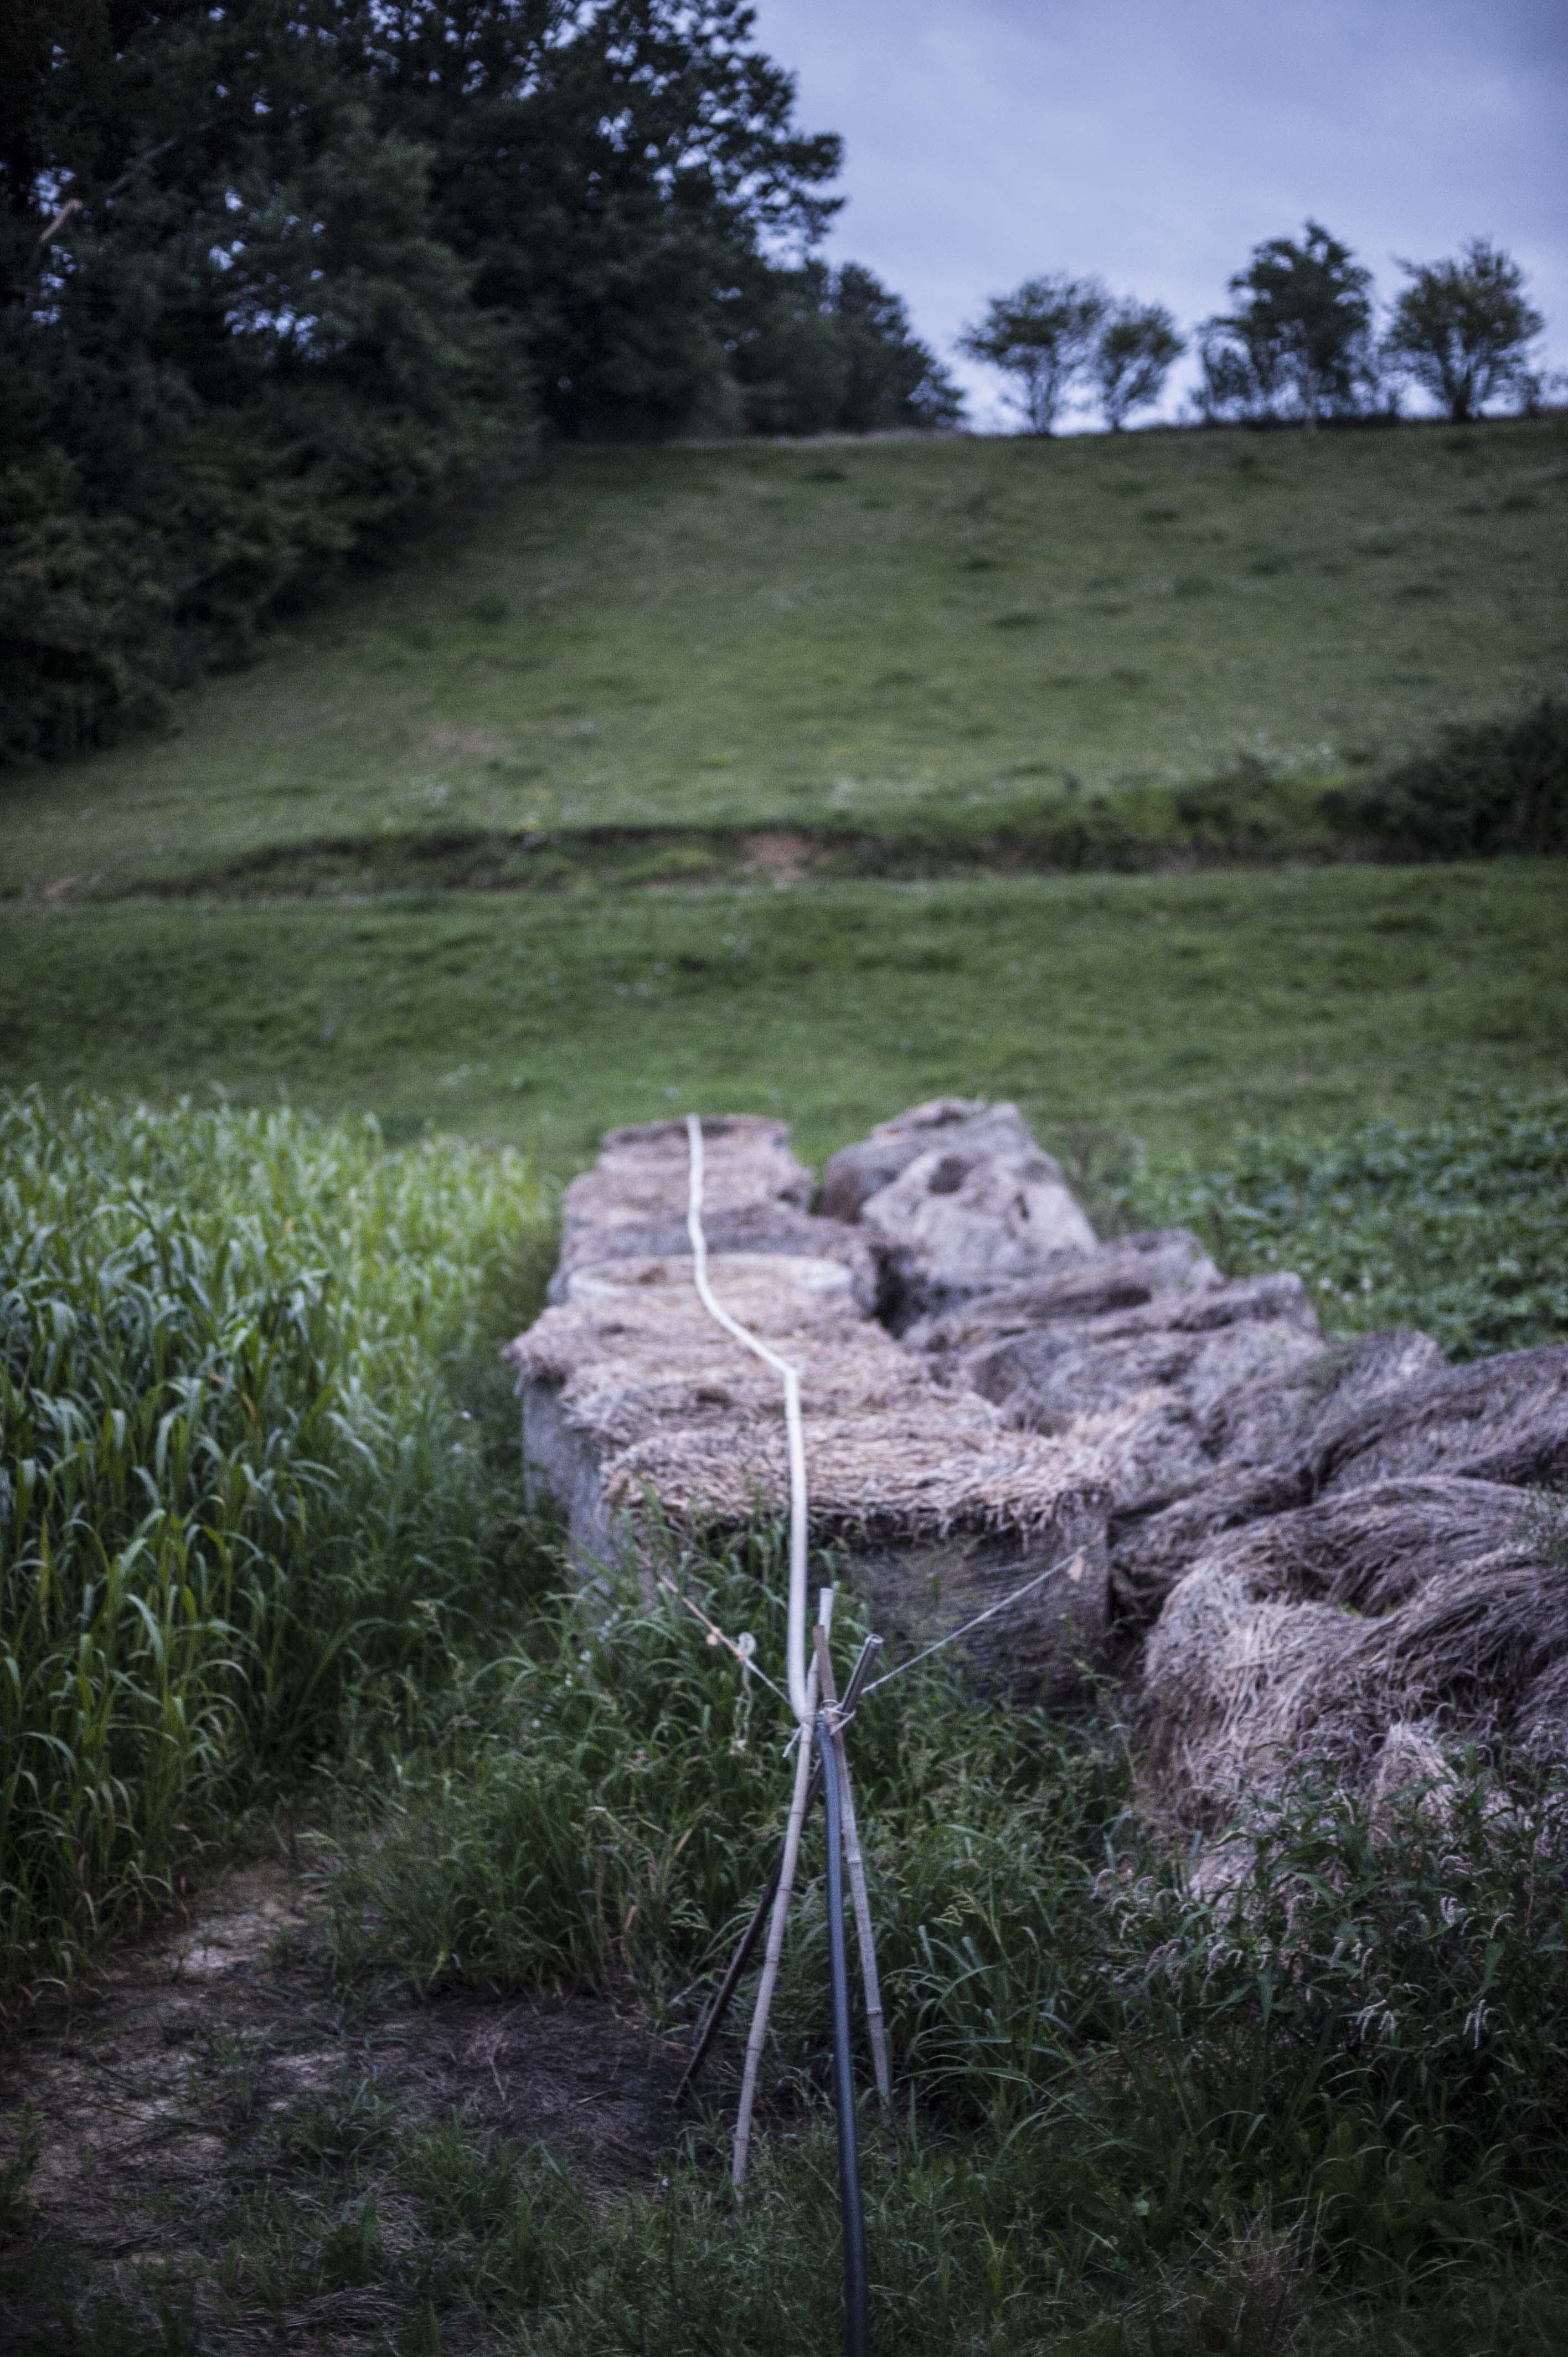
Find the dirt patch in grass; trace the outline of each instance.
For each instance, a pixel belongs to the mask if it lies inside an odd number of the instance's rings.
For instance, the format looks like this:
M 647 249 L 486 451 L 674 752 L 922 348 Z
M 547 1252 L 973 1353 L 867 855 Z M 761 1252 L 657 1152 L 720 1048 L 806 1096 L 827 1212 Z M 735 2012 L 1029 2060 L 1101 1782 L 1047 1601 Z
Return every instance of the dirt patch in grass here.
M 588 1997 L 508 1997 L 468 1990 L 431 1998 L 334 1988 L 318 1943 L 319 1892 L 304 1872 L 274 1863 L 228 1874 L 186 1918 L 120 1954 L 91 2000 L 38 2010 L 0 2053 L 0 2345 L 19 2352 L 166 2345 L 167 2315 L 199 2319 L 206 2347 L 353 2349 L 383 2345 L 386 2296 L 343 2260 L 343 2237 L 370 2201 L 388 2246 L 417 2232 L 419 2205 L 398 2175 L 409 2136 L 451 2123 L 467 2150 L 505 2148 L 560 2169 L 596 2209 L 652 2181 L 674 2129 L 671 2101 L 682 2057 Z

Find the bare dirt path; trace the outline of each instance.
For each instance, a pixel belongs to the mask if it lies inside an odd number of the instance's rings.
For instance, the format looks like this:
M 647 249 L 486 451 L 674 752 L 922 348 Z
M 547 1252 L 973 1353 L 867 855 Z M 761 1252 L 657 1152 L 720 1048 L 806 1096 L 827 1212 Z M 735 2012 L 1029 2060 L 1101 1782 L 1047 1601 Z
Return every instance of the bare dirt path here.
M 318 1893 L 303 1872 L 274 1863 L 229 1872 L 179 1921 L 118 1955 L 91 1999 L 36 2012 L 0 2049 L 0 2346 L 10 2353 L 151 2348 L 360 2350 L 385 2346 L 393 2318 L 384 2290 L 339 2281 L 290 2234 L 286 2257 L 258 2275 L 249 2246 L 265 2244 L 256 2205 L 329 2207 L 338 2180 L 375 2199 L 388 2242 L 411 2222 L 390 2160 L 380 2182 L 376 2157 L 388 2131 L 461 2115 L 469 2138 L 490 2133 L 523 2152 L 542 2146 L 596 2205 L 650 2182 L 670 2140 L 680 2053 L 618 2020 L 608 2004 L 589 1998 L 507 1998 L 467 1990 L 420 2002 L 335 1988 L 321 1950 Z M 174 2313 L 187 2314 L 199 2337 L 186 2345 L 170 2332 Z

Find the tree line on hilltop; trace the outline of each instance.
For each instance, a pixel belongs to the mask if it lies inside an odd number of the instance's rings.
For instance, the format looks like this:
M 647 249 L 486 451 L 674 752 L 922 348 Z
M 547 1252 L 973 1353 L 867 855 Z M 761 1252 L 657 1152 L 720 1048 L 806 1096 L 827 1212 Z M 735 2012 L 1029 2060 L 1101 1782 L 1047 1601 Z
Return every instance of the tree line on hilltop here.
M 243 658 L 259 630 L 352 554 L 373 553 L 447 488 L 492 477 L 548 434 L 604 438 L 938 429 L 961 422 L 961 395 L 895 294 L 863 266 L 822 261 L 841 142 L 798 127 L 792 79 L 757 48 L 744 0 L 8 0 L 0 35 L 0 759 L 73 752 L 157 715 L 180 681 Z M 1349 414 L 1393 359 L 1458 414 L 1525 381 L 1523 349 L 1539 326 L 1509 260 L 1485 246 L 1413 276 L 1395 310 L 1406 338 L 1373 339 L 1366 273 L 1313 224 L 1304 244 L 1259 247 L 1230 316 L 1199 331 L 1205 416 Z M 1113 429 L 1157 399 L 1184 342 L 1160 306 L 1112 301 L 1096 281 L 1039 278 L 995 303 L 961 347 L 1004 370 L 1031 430 L 1048 431 L 1086 387 Z
M 1487 239 L 1471 239 L 1457 257 L 1429 264 L 1401 264 L 1406 280 L 1379 333 L 1369 272 L 1322 224 L 1308 221 L 1300 238 L 1265 240 L 1228 284 L 1233 307 L 1205 321 L 1197 332 L 1198 376 L 1191 407 L 1203 424 L 1322 424 L 1397 415 L 1403 389 L 1413 384 L 1455 423 L 1468 423 L 1494 400 L 1511 396 L 1527 410 L 1540 405 L 1546 382 L 1530 365 L 1530 347 L 1544 323 L 1527 300 L 1520 266 Z M 1099 279 L 1058 274 L 1030 278 L 1010 295 L 992 300 L 983 317 L 960 339 L 961 350 L 1004 373 L 1011 404 L 1028 432 L 1050 434 L 1075 396 L 1098 408 L 1112 431 L 1161 399 L 1171 367 L 1188 347 L 1165 307 L 1112 298 Z

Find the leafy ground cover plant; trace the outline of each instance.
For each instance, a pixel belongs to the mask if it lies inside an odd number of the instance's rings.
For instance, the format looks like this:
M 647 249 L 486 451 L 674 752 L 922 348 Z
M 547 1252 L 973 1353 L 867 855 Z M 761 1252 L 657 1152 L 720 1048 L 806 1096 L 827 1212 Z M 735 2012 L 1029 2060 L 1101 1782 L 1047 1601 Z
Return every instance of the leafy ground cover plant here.
M 1192 1225 L 1234 1275 L 1288 1267 L 1305 1277 L 1330 1329 L 1349 1332 L 1407 1325 L 1423 1327 L 1457 1360 L 1560 1340 L 1568 1333 L 1568 1095 L 1558 1088 L 1536 1091 L 1457 1092 L 1447 1113 L 1426 1122 L 1371 1121 L 1330 1136 L 1257 1133 L 1198 1163 L 1193 1157 L 1150 1157 L 1106 1189 L 1125 1214 L 1145 1222 Z
M 179 1862 L 220 1817 L 296 1779 L 369 1714 L 392 1711 L 412 1669 L 423 1682 L 499 1570 L 492 1487 L 450 1375 L 549 1229 L 545 1196 L 521 1158 L 445 1142 L 392 1157 L 371 1123 L 328 1127 L 301 1115 L 178 1105 L 164 1112 L 27 1092 L 0 1103 L 0 1882 L 5 1987 L 73 1976 L 100 1935 L 166 1895 Z

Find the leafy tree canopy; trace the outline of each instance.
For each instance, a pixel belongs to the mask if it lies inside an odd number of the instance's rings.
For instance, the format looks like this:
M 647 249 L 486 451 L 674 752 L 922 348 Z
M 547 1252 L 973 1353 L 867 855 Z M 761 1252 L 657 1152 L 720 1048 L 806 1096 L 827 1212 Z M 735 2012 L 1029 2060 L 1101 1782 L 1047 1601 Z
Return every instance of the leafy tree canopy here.
M 961 349 L 972 357 L 1000 370 L 1012 382 L 1008 397 L 1033 435 L 1051 435 L 1073 388 L 1086 370 L 1109 307 L 1109 298 L 1100 281 L 1057 273 L 1027 279 L 1009 296 L 992 299 L 983 318 L 960 338 Z
M 1203 405 L 1213 414 L 1276 415 L 1283 407 L 1311 426 L 1328 417 L 1357 414 L 1376 386 L 1369 273 L 1356 262 L 1351 251 L 1319 223 L 1308 220 L 1300 241 L 1280 236 L 1254 247 L 1249 265 L 1228 282 L 1236 307 L 1206 322 L 1199 339 L 1204 369 Z
M 1165 307 L 1127 299 L 1113 304 L 1107 312 L 1088 363 L 1109 428 L 1120 432 L 1132 411 L 1157 403 L 1171 368 L 1187 347 Z
M 204 662 L 242 654 L 262 621 L 349 551 L 372 544 L 455 477 L 507 462 L 542 420 L 569 434 L 657 435 L 743 407 L 731 343 L 737 304 L 757 333 L 799 308 L 799 268 L 833 211 L 839 142 L 796 127 L 791 79 L 754 46 L 752 11 L 734 0 L 13 0 L 0 17 L 0 393 L 10 434 L 0 490 L 0 754 L 70 749 L 156 710 L 167 686 Z M 886 290 L 840 273 L 837 415 L 917 415 L 935 371 Z
M 766 287 L 737 298 L 730 352 L 741 395 L 742 422 L 753 431 L 806 435 L 832 431 L 855 433 L 951 427 L 962 417 L 962 396 L 931 350 L 913 335 L 906 305 L 869 271 L 852 263 L 834 270 L 813 259 L 785 277 L 774 273 Z
M 1544 326 L 1542 316 L 1527 302 L 1521 267 L 1485 238 L 1474 238 L 1453 259 L 1429 264 L 1401 263 L 1409 283 L 1397 296 L 1384 350 L 1390 363 L 1440 403 L 1455 423 L 1468 423 L 1493 397 L 1520 388 L 1527 377 L 1528 348 Z

